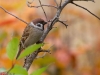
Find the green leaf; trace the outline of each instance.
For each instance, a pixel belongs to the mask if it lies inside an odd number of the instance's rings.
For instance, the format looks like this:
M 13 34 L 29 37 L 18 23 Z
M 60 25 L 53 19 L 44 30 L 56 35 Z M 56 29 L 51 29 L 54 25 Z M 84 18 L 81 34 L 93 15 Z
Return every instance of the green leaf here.
M 22 52 L 18 58 L 19 59 L 20 59 L 30 54 L 38 49 L 42 46 L 44 45 L 42 44 L 36 44 L 32 45 L 28 47 Z
M 13 73 L 17 75 L 17 74 L 20 75 L 28 75 L 28 72 L 26 71 L 27 70 L 22 67 L 23 66 L 18 65 L 15 65 L 13 69 L 11 69 L 9 73 Z
M 6 50 L 7 48 L 7 54 L 9 58 L 9 59 L 13 60 L 15 57 L 17 53 L 19 42 L 20 41 L 16 38 L 13 38 L 8 44 Z
M 31 73 L 30 75 L 40 75 L 49 67 L 47 66 L 42 68 L 41 68 Z

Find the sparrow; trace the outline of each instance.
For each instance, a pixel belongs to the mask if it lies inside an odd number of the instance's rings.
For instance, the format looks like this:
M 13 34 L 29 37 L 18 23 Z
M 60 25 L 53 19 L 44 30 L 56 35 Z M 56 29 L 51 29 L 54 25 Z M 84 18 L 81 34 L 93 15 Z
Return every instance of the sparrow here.
M 48 23 L 43 20 L 44 19 L 39 18 L 38 19 L 34 19 L 33 21 L 28 24 L 30 25 L 27 25 L 23 32 L 20 42 L 19 46 L 19 50 L 17 54 L 16 59 L 18 58 L 23 49 L 27 48 L 27 47 L 36 43 L 37 43 L 43 34 L 44 30 L 44 25 Z

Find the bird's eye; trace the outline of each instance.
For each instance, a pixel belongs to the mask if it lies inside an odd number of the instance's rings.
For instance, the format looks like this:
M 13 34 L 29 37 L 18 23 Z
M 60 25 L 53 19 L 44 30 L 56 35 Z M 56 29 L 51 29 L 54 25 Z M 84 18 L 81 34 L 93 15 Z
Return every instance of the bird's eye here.
M 43 29 L 43 25 L 41 23 L 37 23 L 35 26 L 36 28 L 44 30 Z
M 41 24 L 39 23 L 36 25 L 39 27 L 41 27 Z
M 36 26 L 41 27 L 41 25 L 39 24 Z

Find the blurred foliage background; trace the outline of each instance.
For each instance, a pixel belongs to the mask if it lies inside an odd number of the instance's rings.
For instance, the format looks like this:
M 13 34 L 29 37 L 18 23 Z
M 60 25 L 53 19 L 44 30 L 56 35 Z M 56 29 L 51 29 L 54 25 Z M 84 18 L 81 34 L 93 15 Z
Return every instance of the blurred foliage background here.
M 43 75 L 100 75 L 100 21 L 96 18 L 84 10 L 71 4 L 68 4 L 63 10 L 61 14 L 60 19 L 61 20 L 67 21 L 68 26 L 66 30 L 65 26 L 59 23 L 56 23 L 54 27 L 58 27 L 51 30 L 51 31 L 46 38 L 44 42 L 47 43 L 43 48 L 43 49 L 47 49 L 51 46 L 54 45 L 53 49 L 52 47 L 51 50 L 51 54 L 47 54 L 44 58 L 35 59 L 29 71 L 29 73 L 41 67 L 46 65 L 51 64 L 48 69 Z M 26 24 L 20 21 L 14 17 L 6 13 L 1 9 L 0 10 L 0 68 L 2 67 L 8 69 L 11 67 L 12 63 L 13 62 L 9 60 L 6 53 L 6 48 L 7 44 L 14 36 L 20 38 L 24 29 L 26 25 Z M 43 12 L 41 8 L 35 9 L 37 8 L 31 8 L 27 7 L 26 2 L 26 0 L 0 0 L 0 5 L 13 14 L 26 21 L 29 22 L 34 19 L 40 17 L 46 20 Z M 100 6 L 100 0 L 95 0 L 95 3 L 82 1 L 74 2 L 76 3 L 83 6 L 88 9 L 99 17 L 100 17 L 100 9 L 99 4 Z M 47 7 L 44 7 L 49 19 L 52 19 L 54 16 L 56 12 L 56 9 Z M 47 4 L 56 5 L 54 1 L 55 0 L 41 0 L 43 4 Z M 39 5 L 38 0 L 37 1 L 35 0 L 33 4 L 31 5 Z M 19 62 L 18 60 L 18 64 L 22 65 L 23 64 L 22 61 L 24 60 L 20 60 Z M 59 2 L 61 0 L 57 0 L 59 4 Z

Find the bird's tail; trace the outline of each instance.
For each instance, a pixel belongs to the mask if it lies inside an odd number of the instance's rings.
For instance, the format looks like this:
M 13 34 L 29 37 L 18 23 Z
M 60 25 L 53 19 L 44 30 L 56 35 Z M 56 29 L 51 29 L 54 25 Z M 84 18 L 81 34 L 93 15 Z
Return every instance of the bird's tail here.
M 16 56 L 16 59 L 18 59 L 18 58 L 21 53 L 23 49 L 20 45 L 19 50 Z

